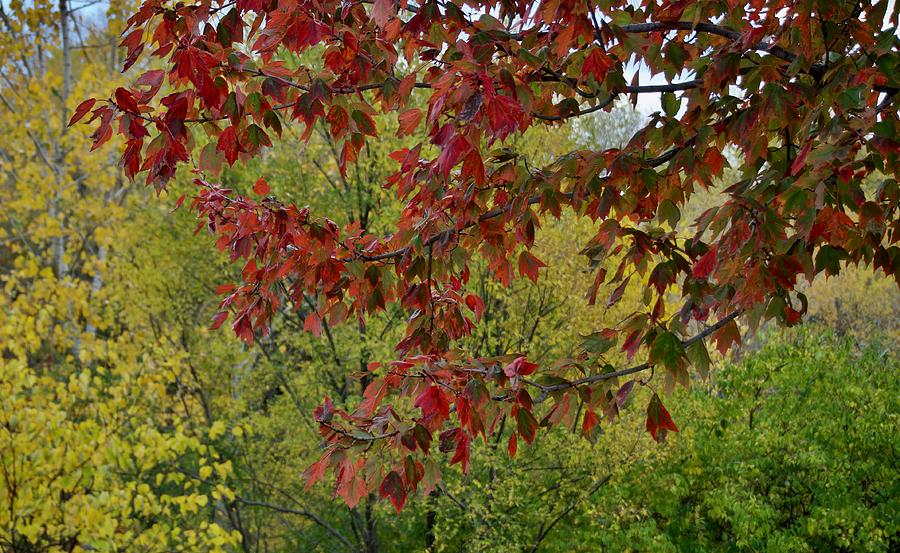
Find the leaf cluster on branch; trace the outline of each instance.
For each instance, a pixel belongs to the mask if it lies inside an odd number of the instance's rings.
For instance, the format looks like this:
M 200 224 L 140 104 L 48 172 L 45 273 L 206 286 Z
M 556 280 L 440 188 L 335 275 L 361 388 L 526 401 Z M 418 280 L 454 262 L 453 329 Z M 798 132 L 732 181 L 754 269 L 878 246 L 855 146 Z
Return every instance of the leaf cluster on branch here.
M 397 304 L 407 313 L 406 333 L 396 347 L 397 359 L 369 365 L 363 402 L 350 412 L 325 399 L 315 414 L 325 446 L 323 457 L 306 471 L 311 484 L 333 469 L 337 493 L 351 506 L 374 490 L 391 499 L 398 511 L 412 490 L 431 491 L 439 478 L 429 457 L 437 448 L 467 470 L 473 440 L 493 433 L 501 419 L 516 423 L 507 449 L 514 456 L 520 438 L 531 444 L 541 426 L 569 425 L 579 416 L 585 431 L 617 413 L 635 384 L 650 385 L 650 374 L 687 385 L 691 365 L 704 374 L 710 361 L 703 339 L 710 336 L 721 353 L 740 343 L 738 316 L 752 328 L 767 320 L 796 325 L 808 308 L 797 282 L 837 273 L 842 263 L 864 264 L 900 279 L 897 165 L 897 64 L 896 14 L 886 15 L 888 2 L 808 1 L 674 2 L 475 0 L 258 0 L 178 2 L 147 0 L 131 18 L 122 44 L 128 49 L 126 70 L 143 56 L 163 62 L 105 99 L 89 99 L 76 110 L 71 123 L 90 115 L 96 148 L 117 132 L 127 140 L 122 163 L 129 177 L 145 172 L 147 182 L 162 190 L 181 164 L 197 169 L 197 192 L 190 206 L 242 271 L 242 282 L 224 287 L 216 328 L 230 318 L 233 331 L 248 344 L 267 334 L 273 314 L 285 306 L 312 305 L 303 327 L 314 334 L 351 319 L 363 326 L 368 316 Z M 574 357 L 539 366 L 520 354 L 475 358 L 456 346 L 479 322 L 485 303 L 468 285 L 471 264 L 479 257 L 502 284 L 554 270 L 530 252 L 543 222 L 568 210 L 595 222 L 592 233 L 579 238 L 594 280 L 585 300 L 594 305 L 602 285 L 613 287 L 606 306 L 618 303 L 629 283 L 647 283 L 644 300 L 617 328 L 604 328 L 584 340 Z M 258 157 L 287 126 L 298 126 L 307 137 L 321 125 L 340 146 L 340 171 L 347 172 L 368 142 L 379 139 L 375 119 L 395 115 L 408 146 L 390 154 L 398 169 L 383 185 L 405 203 L 391 234 L 376 235 L 357 220 L 342 227 L 323 215 L 273 197 L 263 179 L 249 198 L 215 182 L 217 167 Z M 660 94 L 662 108 L 620 149 L 574 151 L 541 168 L 503 143 L 511 136 L 611 107 L 616 98 Z M 737 160 L 737 181 L 726 183 L 719 202 L 696 219 L 692 235 L 677 233 L 684 205 L 696 190 L 714 187 L 730 160 Z M 657 439 L 678 428 L 655 393 L 647 409 L 647 430 Z M 614 348 L 647 361 L 618 371 L 606 358 Z M 648 73 L 664 76 L 667 84 L 641 83 Z M 618 384 L 618 378 L 641 373 L 645 378 Z

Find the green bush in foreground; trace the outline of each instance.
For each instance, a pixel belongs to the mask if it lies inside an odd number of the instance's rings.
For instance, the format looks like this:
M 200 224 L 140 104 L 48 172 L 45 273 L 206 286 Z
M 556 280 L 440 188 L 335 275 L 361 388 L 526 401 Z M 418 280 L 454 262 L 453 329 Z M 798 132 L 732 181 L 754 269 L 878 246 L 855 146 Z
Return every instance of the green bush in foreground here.
M 654 459 L 622 467 L 573 523 L 574 533 L 561 531 L 558 536 L 614 551 L 896 551 L 900 543 L 900 485 L 897 467 L 897 429 L 900 422 L 898 364 L 890 344 L 871 343 L 861 349 L 851 342 L 810 327 L 790 333 L 769 335 L 765 347 L 718 372 L 707 390 L 695 388 L 690 397 L 671 402 L 674 414 L 697 413 Z M 555 540 L 544 549 L 562 547 L 562 540 Z

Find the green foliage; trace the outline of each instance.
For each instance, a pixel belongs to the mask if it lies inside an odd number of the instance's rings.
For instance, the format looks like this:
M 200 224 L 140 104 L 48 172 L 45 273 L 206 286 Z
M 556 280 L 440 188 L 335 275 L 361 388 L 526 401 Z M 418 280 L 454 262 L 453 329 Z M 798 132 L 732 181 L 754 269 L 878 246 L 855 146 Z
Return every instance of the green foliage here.
M 890 551 L 900 543 L 900 492 L 898 484 L 896 427 L 900 421 L 900 382 L 897 378 L 898 361 L 891 343 L 874 342 L 859 351 L 850 340 L 837 338 L 827 331 L 811 328 L 767 336 L 767 344 L 741 362 L 729 363 L 717 373 L 708 389 L 697 389 L 672 403 L 675 416 L 689 412 L 698 414 L 657 456 L 620 467 L 610 483 L 598 494 L 594 505 L 572 523 L 594 537 L 596 545 L 610 550 L 659 551 Z
M 763 348 L 714 372 L 709 382 L 668 401 L 675 420 L 685 420 L 685 413 L 698 414 L 662 447 L 652 447 L 640 409 L 624 409 L 622 419 L 586 439 L 560 429 L 540 435 L 534 447 L 520 445 L 515 459 L 509 459 L 504 439 L 477 447 L 468 476 L 450 470 L 439 493 L 425 500 L 411 502 L 399 518 L 382 511 L 383 551 L 421 550 L 429 512 L 433 515 L 433 551 L 551 551 L 891 551 L 900 538 L 896 431 L 900 417 L 898 361 L 887 342 L 873 342 L 861 350 L 851 341 L 822 328 L 806 327 L 766 334 Z

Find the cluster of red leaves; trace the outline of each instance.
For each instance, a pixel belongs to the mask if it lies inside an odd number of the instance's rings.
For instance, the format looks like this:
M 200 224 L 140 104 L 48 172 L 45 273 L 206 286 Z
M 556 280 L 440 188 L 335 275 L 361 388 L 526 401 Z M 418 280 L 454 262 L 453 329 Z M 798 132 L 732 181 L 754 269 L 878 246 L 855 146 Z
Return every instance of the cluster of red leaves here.
M 768 318 L 795 325 L 807 307 L 797 279 L 838 273 L 841 263 L 866 263 L 897 279 L 900 272 L 897 167 L 897 45 L 892 29 L 882 30 L 887 2 L 656 2 L 557 0 L 200 0 L 188 2 L 146 0 L 128 24 L 126 69 L 137 62 L 146 47 L 166 69 L 149 71 L 105 100 L 88 100 L 74 111 L 73 123 L 92 113 L 95 147 L 117 132 L 127 139 L 122 162 L 129 177 L 145 171 L 148 182 L 162 188 L 180 163 L 192 161 L 193 124 L 212 137 L 194 161 L 203 175 L 193 207 L 233 260 L 243 262 L 242 284 L 220 288 L 224 296 L 215 327 L 232 315 L 232 329 L 247 343 L 264 335 L 278 306 L 306 307 L 305 329 L 316 334 L 351 317 L 361 321 L 395 303 L 410 315 L 396 361 L 371 367 L 363 401 L 351 412 L 326 400 L 316 413 L 325 445 L 324 456 L 306 472 L 311 484 L 332 468 L 338 493 L 351 506 L 376 489 L 400 510 L 409 491 L 433 488 L 441 476 L 431 454 L 433 441 L 466 470 L 473 441 L 496 431 L 500 420 L 514 422 L 507 449 L 515 456 L 520 438 L 531 444 L 539 427 L 578 423 L 587 435 L 603 417 L 614 419 L 638 380 L 618 380 L 654 368 L 670 383 L 687 382 L 689 365 L 704 373 L 710 360 L 702 340 L 710 335 L 722 353 L 741 341 L 736 316 L 753 326 Z M 485 302 L 467 290 L 470 259 L 479 255 L 504 285 L 518 276 L 537 281 L 544 263 L 530 252 L 543 218 L 559 216 L 566 209 L 599 222 L 583 249 L 596 276 L 586 298 L 593 305 L 603 284 L 613 287 L 606 305 L 620 301 L 629 282 L 647 281 L 644 304 L 619 326 L 587 336 L 578 357 L 540 368 L 520 355 L 476 359 L 452 348 L 480 319 Z M 345 227 L 269 197 L 256 201 L 208 182 L 219 166 L 252 158 L 288 125 L 325 126 L 340 149 L 341 171 L 353 164 L 365 143 L 377 135 L 378 114 L 398 113 L 398 136 L 411 136 L 410 146 L 392 154 L 399 170 L 386 182 L 406 204 L 391 236 L 373 236 L 357 224 Z M 576 151 L 541 169 L 497 143 L 536 124 L 551 124 L 610 107 L 616 98 L 661 93 L 663 109 L 622 150 Z M 674 233 L 690 194 L 723 176 L 729 145 L 739 160 L 737 180 L 721 193 L 721 202 L 698 217 L 692 237 Z M 647 429 L 656 440 L 676 426 L 655 393 L 647 409 Z M 615 347 L 632 358 L 645 350 L 647 362 L 616 371 L 603 356 Z M 626 78 L 632 60 L 674 82 L 659 85 Z M 285 61 L 284 53 L 314 52 L 320 63 L 297 67 Z M 262 197 L 270 191 L 263 180 L 253 190 Z M 427 96 L 427 104 L 413 102 L 415 89 Z

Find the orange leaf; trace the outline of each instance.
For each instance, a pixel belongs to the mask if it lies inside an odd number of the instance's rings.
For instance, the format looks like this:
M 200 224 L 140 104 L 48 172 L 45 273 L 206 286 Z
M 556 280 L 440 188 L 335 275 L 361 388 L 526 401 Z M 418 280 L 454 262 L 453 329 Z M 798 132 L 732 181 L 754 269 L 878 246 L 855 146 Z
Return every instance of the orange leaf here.
M 522 251 L 519 256 L 518 265 L 519 271 L 522 276 L 526 276 L 535 283 L 537 282 L 539 268 L 547 266 L 544 263 L 527 251 Z
M 264 196 L 268 195 L 271 189 L 263 177 L 258 179 L 253 187 L 253 190 L 257 195 Z
M 423 116 L 421 110 L 414 108 L 403 112 L 398 116 L 399 126 L 397 133 L 398 137 L 413 134 L 421 121 Z
M 582 430 L 582 434 L 586 436 L 590 433 L 593 428 L 597 425 L 599 421 L 595 413 L 590 410 L 586 410 L 583 421 Z

